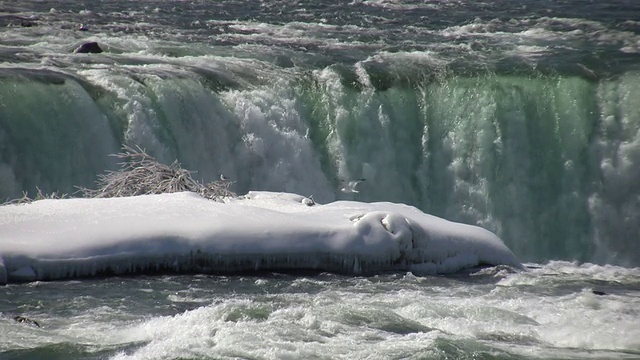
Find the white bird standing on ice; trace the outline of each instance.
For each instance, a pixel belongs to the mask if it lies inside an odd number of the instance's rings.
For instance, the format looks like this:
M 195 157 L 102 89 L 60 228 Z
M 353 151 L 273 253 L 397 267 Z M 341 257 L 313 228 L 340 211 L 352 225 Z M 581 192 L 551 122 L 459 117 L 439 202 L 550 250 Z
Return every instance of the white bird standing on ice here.
M 341 192 L 346 193 L 358 193 L 360 192 L 356 189 L 357 185 L 365 180 L 366 179 L 362 178 L 361 179 L 350 181 L 343 187 L 340 190 Z

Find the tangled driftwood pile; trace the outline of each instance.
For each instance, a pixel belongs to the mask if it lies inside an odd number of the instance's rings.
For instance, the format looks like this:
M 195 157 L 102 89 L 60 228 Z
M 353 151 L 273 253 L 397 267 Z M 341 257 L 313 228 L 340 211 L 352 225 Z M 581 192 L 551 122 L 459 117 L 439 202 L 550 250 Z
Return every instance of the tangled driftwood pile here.
M 191 177 L 192 172 L 182 168 L 179 162 L 175 161 L 170 165 L 162 164 L 139 147 L 134 148 L 124 145 L 122 153 L 111 155 L 124 160 L 120 163 L 121 169 L 114 171 L 110 171 L 98 176 L 97 189 L 79 188 L 78 193 L 87 198 L 103 198 L 131 196 L 189 191 L 194 192 L 208 199 L 219 201 L 226 197 L 236 197 L 236 194 L 229 189 L 233 182 L 226 180 L 218 180 L 205 184 L 195 180 Z M 55 192 L 50 194 L 44 193 L 37 187 L 37 194 L 33 199 L 27 192 L 23 192 L 22 198 L 11 200 L 0 204 L 4 205 L 28 203 L 38 200 L 68 198 L 67 194 L 59 194 Z
M 203 184 L 193 179 L 190 171 L 183 169 L 179 162 L 175 161 L 170 165 L 162 164 L 139 147 L 135 148 L 124 146 L 123 152 L 113 155 L 123 160 L 120 164 L 121 170 L 107 172 L 99 177 L 97 182 L 98 188 L 94 189 L 80 188 L 84 197 L 95 198 L 120 197 L 188 191 L 195 192 L 208 199 L 215 200 L 220 200 L 225 197 L 233 197 L 237 195 L 228 189 L 232 182 L 228 181 L 218 180 L 207 184 Z

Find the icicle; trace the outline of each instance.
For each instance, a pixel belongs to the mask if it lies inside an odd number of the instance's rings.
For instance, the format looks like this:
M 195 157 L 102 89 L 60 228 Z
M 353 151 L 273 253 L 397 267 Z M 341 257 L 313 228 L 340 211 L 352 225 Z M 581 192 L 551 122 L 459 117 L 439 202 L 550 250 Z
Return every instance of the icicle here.
M 353 273 L 356 274 L 360 274 L 362 271 L 360 264 L 360 262 L 357 256 L 354 257 Z
M 4 264 L 4 260 L 0 257 L 0 285 L 6 285 L 8 281 L 7 276 L 6 269 Z

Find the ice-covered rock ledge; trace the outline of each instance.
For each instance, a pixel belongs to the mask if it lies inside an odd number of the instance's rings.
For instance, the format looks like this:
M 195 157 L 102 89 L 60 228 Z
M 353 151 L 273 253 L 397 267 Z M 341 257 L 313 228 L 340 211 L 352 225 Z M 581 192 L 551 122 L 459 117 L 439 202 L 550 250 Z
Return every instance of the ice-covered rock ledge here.
M 323 205 L 313 204 L 305 197 L 285 193 L 251 192 L 242 198 L 230 199 L 223 203 L 207 200 L 193 193 L 179 193 L 118 198 L 41 200 L 28 204 L 0 206 L 0 283 L 142 273 L 170 272 L 175 273 L 219 273 L 245 271 L 294 270 L 315 270 L 351 274 L 369 274 L 381 271 L 412 271 L 416 273 L 448 273 L 483 264 L 521 266 L 520 262 L 495 234 L 481 228 L 452 222 L 426 214 L 410 206 L 388 203 L 335 202 Z

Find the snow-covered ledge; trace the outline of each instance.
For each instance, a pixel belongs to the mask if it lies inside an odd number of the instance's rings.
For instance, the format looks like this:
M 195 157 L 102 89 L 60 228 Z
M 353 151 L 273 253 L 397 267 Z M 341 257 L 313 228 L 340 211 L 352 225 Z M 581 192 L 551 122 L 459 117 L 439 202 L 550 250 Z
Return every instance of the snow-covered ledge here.
M 482 228 L 452 222 L 426 214 L 411 206 L 389 203 L 369 203 L 342 201 L 321 205 L 299 195 L 284 193 L 252 192 L 240 198 L 229 199 L 222 203 L 204 199 L 193 192 L 115 198 L 91 199 L 48 199 L 26 204 L 0 206 L 0 283 L 142 273 L 219 273 L 243 271 L 307 270 L 311 269 L 349 274 L 369 274 L 382 271 L 412 271 L 416 273 L 448 273 L 479 265 L 506 265 L 521 267 L 520 262 L 496 235 Z

